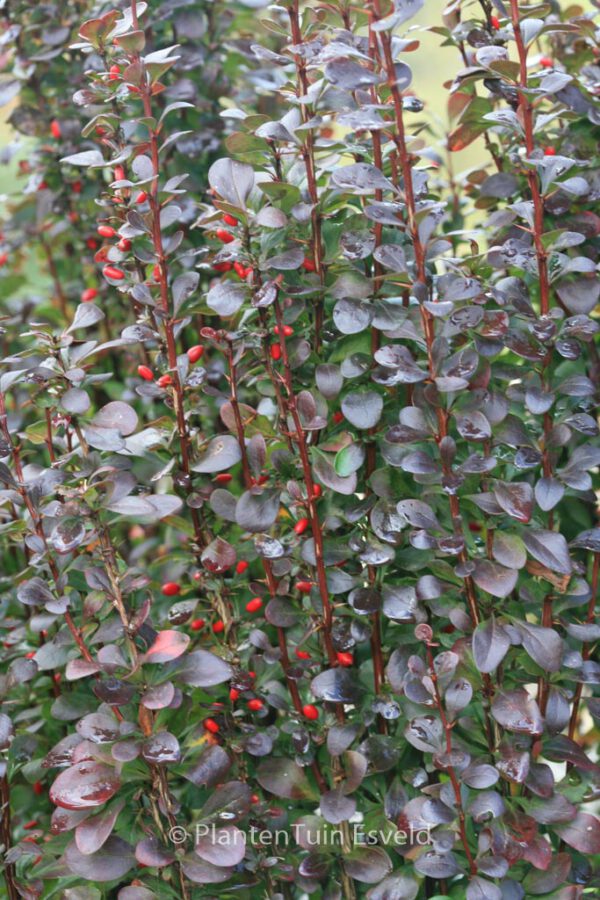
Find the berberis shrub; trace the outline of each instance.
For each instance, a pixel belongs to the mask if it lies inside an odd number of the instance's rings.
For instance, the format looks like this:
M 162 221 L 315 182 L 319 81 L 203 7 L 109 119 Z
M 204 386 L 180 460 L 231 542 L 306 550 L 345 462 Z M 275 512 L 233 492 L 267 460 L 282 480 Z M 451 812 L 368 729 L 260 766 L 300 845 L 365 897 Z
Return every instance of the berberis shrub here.
M 516 900 L 538 896 L 566 900 L 599 895 L 600 825 L 594 813 L 599 795 L 596 603 L 600 570 L 597 317 L 600 216 L 597 4 L 452 0 L 428 20 L 429 37 L 458 61 L 454 78 L 436 88 L 447 107 L 447 127 L 425 104 L 409 67 L 423 37 L 424 0 L 266 4 L 262 1 L 56 2 L 1 2 L 1 92 L 14 134 L 3 155 L 18 174 L 3 202 L 1 242 L 0 496 L 2 637 L 0 838 L 6 898 L 86 900 L 219 897 Z

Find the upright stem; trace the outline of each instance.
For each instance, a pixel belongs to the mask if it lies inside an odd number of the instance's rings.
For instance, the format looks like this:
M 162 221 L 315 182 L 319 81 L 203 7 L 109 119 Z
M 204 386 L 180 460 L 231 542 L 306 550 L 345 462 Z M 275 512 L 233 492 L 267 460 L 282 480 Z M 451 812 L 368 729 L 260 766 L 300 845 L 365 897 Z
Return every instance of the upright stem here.
M 333 613 L 330 601 L 324 557 L 324 546 L 322 530 L 316 505 L 316 498 L 306 437 L 301 421 L 294 392 L 290 366 L 284 334 L 283 319 L 279 302 L 276 300 L 274 305 L 282 354 L 284 373 L 284 381 L 287 395 L 286 404 L 295 429 L 293 437 L 298 447 L 307 493 L 307 505 L 314 543 L 317 578 L 323 613 L 323 636 L 330 665 L 337 665 L 337 659 L 332 640 Z
M 460 782 L 452 765 L 448 764 L 445 769 L 448 774 L 453 788 L 458 815 L 460 836 L 470 868 L 471 875 L 477 875 L 477 867 L 469 845 L 466 833 L 466 819 L 462 803 Z M 446 754 L 450 760 L 452 753 L 452 724 L 448 721 L 440 693 L 431 647 L 427 644 L 426 651 L 430 676 L 434 690 L 434 698 L 444 731 L 446 746 Z
M 18 484 L 17 489 L 27 509 L 36 533 L 43 543 L 46 549 L 47 562 L 55 584 L 59 593 L 62 593 L 59 583 L 60 574 L 54 560 L 50 555 L 41 519 L 32 502 L 26 487 L 21 461 L 19 448 L 13 442 L 8 426 L 5 398 L 4 394 L 0 392 L 0 428 L 10 448 Z M 83 657 L 89 662 L 93 661 L 93 657 L 88 650 L 82 637 L 75 625 L 69 612 L 64 612 L 64 619 Z
M 321 294 L 316 304 L 314 330 L 315 352 L 319 351 L 321 344 L 321 335 L 323 323 L 323 295 L 325 284 L 325 274 L 323 264 L 324 253 L 322 240 L 321 221 L 314 149 L 314 137 L 311 127 L 305 130 L 305 137 L 301 152 L 305 168 L 308 192 L 311 204 L 311 249 L 316 270 L 321 283 Z M 294 55 L 298 81 L 296 94 L 299 98 L 308 96 L 309 83 L 305 60 L 301 55 Z M 292 0 L 288 10 L 293 43 L 298 45 L 303 43 L 298 0 Z M 305 102 L 301 106 L 302 119 L 305 124 L 311 116 Z
M 534 220 L 533 239 L 535 248 L 539 278 L 540 310 L 542 315 L 548 315 L 550 308 L 550 290 L 547 263 L 547 255 L 543 244 L 544 222 L 544 210 L 543 201 L 540 191 L 537 172 L 530 168 L 527 172 L 527 177 L 534 210 Z M 525 140 L 525 148 L 529 158 L 535 150 L 534 137 L 534 130 L 533 107 L 527 93 L 527 50 L 521 30 L 518 0 L 510 0 L 512 23 L 519 60 L 520 73 L 519 110 L 523 127 Z
M 0 842 L 3 846 L 3 855 L 7 854 L 12 845 L 11 822 L 10 789 L 8 774 L 4 774 L 0 779 L 0 802 L 1 806 L 0 825 Z M 14 863 L 7 863 L 5 862 L 3 866 L 5 882 L 8 900 L 18 900 L 21 895 L 16 884 L 16 872 Z
M 382 30 L 380 36 L 388 85 L 393 102 L 396 128 L 394 139 L 400 161 L 406 203 L 408 226 L 414 253 L 417 280 L 429 289 L 426 266 L 426 250 L 419 234 L 416 203 L 412 180 L 412 162 L 407 148 L 403 114 L 402 94 L 398 87 L 390 33 Z M 421 303 L 420 312 L 426 344 L 430 380 L 434 382 L 436 371 L 433 355 L 435 336 L 434 317 Z M 471 576 L 465 577 L 465 589 L 473 626 L 477 625 L 480 620 L 474 585 Z M 452 493 L 449 497 L 450 510 L 454 529 L 464 539 L 458 497 Z M 448 414 L 439 406 L 435 406 L 438 422 L 438 433 L 435 440 L 439 443 L 448 435 Z M 373 0 L 373 9 L 376 21 L 381 17 L 380 0 Z M 464 549 L 459 556 L 461 562 L 467 561 Z
M 535 168 L 529 168 L 526 173 L 534 211 L 534 221 L 532 233 L 536 256 L 538 273 L 540 310 L 542 316 L 547 316 L 550 311 L 550 289 L 546 250 L 543 243 L 544 227 L 544 204 L 540 189 L 538 176 Z M 522 34 L 518 0 L 510 0 L 511 17 L 519 61 L 519 111 L 523 127 L 527 156 L 531 157 L 535 150 L 533 106 L 527 92 L 528 81 L 527 74 L 527 48 Z M 548 445 L 553 425 L 551 413 L 545 412 L 543 419 L 544 436 L 543 471 L 546 478 L 552 477 L 552 467 Z M 553 619 L 553 594 L 549 593 L 544 600 L 542 616 L 542 625 L 551 628 Z M 548 679 L 543 677 L 539 679 L 538 700 L 543 715 L 545 711 L 549 689 Z M 545 371 L 551 360 L 550 351 L 544 360 L 541 376 L 543 385 L 545 380 Z M 548 529 L 554 528 L 554 517 L 551 510 L 548 515 Z
M 173 383 L 173 396 L 181 456 L 182 470 L 191 479 L 190 459 L 191 455 L 191 442 L 185 412 L 183 391 L 177 365 L 177 352 L 168 286 L 168 266 L 164 250 L 160 221 L 160 203 L 158 197 L 160 168 L 158 138 L 156 130 L 149 125 L 150 152 L 154 176 L 150 188 L 148 200 L 151 212 L 151 222 L 152 240 L 159 270 L 160 278 L 159 284 L 161 304 L 165 317 L 164 323 L 169 367 L 172 373 Z M 197 508 L 191 507 L 190 511 L 197 545 L 200 550 L 209 542 L 204 534 Z M 152 119 L 151 87 L 146 81 L 140 89 L 145 115 L 148 119 Z M 135 10 L 136 2 L 132 0 L 132 17 L 137 17 Z
M 600 568 L 600 552 L 593 553 L 593 561 L 591 585 L 591 595 L 588 604 L 586 622 L 589 626 L 593 625 L 595 618 L 595 609 L 598 596 L 598 591 Z M 579 715 L 579 708 L 581 700 L 583 685 L 579 682 L 576 688 L 573 703 L 568 732 L 569 738 L 573 739 L 575 735 L 578 723 Z M 584 662 L 590 658 L 592 642 L 584 642 L 582 649 L 582 658 Z
M 68 317 L 67 299 L 62 286 L 54 258 L 50 247 L 43 234 L 40 234 L 40 243 L 46 257 L 48 268 L 54 287 L 54 292 L 59 304 L 62 315 L 66 320 Z
M 239 408 L 237 393 L 237 375 L 231 342 L 227 342 L 226 349 L 226 356 L 228 361 L 232 411 L 233 410 L 239 447 L 242 457 L 242 468 L 245 486 L 247 490 L 251 489 L 253 483 L 245 444 L 244 427 Z M 303 706 L 296 681 L 290 675 L 291 663 L 288 650 L 285 629 L 277 625 L 277 634 L 281 657 L 281 665 L 294 708 L 301 718 L 303 715 Z M 277 583 L 270 560 L 263 557 L 261 560 L 265 574 L 270 597 L 274 599 L 277 594 Z M 325 792 L 328 788 L 318 763 L 315 759 L 311 767 L 320 791 Z
M 412 160 L 407 148 L 403 112 L 402 94 L 398 86 L 390 32 L 385 30 L 379 33 L 388 88 L 392 99 L 396 129 L 393 137 L 400 163 L 407 214 L 407 225 L 413 248 L 417 281 L 424 285 L 429 293 L 429 286 L 426 265 L 426 250 L 419 233 L 417 208 L 412 179 Z M 434 316 L 420 303 L 420 312 L 426 346 L 430 382 L 435 383 L 436 369 L 433 353 L 435 334 Z M 449 494 L 448 499 L 453 529 L 456 535 L 463 539 L 463 548 L 457 556 L 462 564 L 467 563 L 466 542 L 462 521 L 459 498 L 456 494 Z M 474 581 L 468 574 L 464 580 L 465 590 L 472 626 L 476 627 L 481 621 Z M 438 428 L 436 439 L 438 446 L 448 435 L 448 414 L 440 405 L 436 405 Z M 489 712 L 487 705 L 485 709 L 487 741 L 491 753 L 495 749 L 495 742 Z M 488 699 L 494 694 L 494 687 L 489 675 L 483 675 L 484 692 Z M 380 0 L 371 0 L 374 22 L 381 18 Z
M 377 611 L 371 618 L 371 645 L 375 694 L 379 694 L 384 680 L 384 664 L 381 640 L 381 614 Z M 376 463 L 376 444 L 373 438 L 377 431 L 377 425 L 368 431 L 368 440 L 366 448 L 366 462 L 365 481 L 367 482 L 375 469 Z M 375 22 L 374 12 L 370 8 L 368 37 L 369 53 L 373 71 L 376 71 L 378 63 L 378 50 L 376 34 L 372 27 Z M 383 160 L 381 134 L 375 129 L 370 132 L 373 149 L 373 162 L 378 169 L 383 170 Z M 383 274 L 383 266 L 375 259 L 373 265 L 373 275 L 375 284 L 374 297 L 379 293 Z M 371 351 L 374 356 L 380 345 L 380 333 L 377 328 L 371 327 Z M 375 250 L 382 244 L 383 227 L 381 222 L 374 225 Z M 376 579 L 376 572 L 374 566 L 368 566 L 369 583 L 374 586 Z M 378 100 L 375 85 L 370 90 L 372 102 L 376 104 Z M 379 189 L 375 191 L 375 202 L 383 201 L 383 191 Z M 379 729 L 385 732 L 385 720 L 379 716 Z

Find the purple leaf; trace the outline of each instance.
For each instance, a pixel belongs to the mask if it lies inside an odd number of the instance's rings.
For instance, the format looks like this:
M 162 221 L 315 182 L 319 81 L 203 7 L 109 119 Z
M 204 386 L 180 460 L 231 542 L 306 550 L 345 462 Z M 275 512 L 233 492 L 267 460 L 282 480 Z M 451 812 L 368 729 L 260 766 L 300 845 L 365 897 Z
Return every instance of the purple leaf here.
M 50 789 L 50 800 L 58 806 L 68 809 L 79 809 L 100 806 L 112 797 L 120 787 L 120 781 L 114 769 L 100 763 L 89 761 L 84 761 L 72 766 L 59 774 Z

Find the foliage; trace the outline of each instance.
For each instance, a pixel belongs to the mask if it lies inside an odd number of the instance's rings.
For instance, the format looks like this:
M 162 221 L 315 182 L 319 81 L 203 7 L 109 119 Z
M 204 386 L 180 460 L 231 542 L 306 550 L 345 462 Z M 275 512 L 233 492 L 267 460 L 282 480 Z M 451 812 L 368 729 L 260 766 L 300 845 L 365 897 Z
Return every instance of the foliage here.
M 420 41 L 410 22 L 424 0 L 272 6 L 178 2 L 99 4 L 6 4 L 4 100 L 18 99 L 11 122 L 34 143 L 21 195 L 11 199 L 2 236 L 0 284 L 6 312 L 0 399 L 3 654 L 0 722 L 6 897 L 120 898 L 248 896 L 413 900 L 425 897 L 570 900 L 597 892 L 600 830 L 592 802 L 597 799 L 596 607 L 600 559 L 595 492 L 600 455 L 597 420 L 598 183 L 597 34 L 593 16 L 576 7 L 453 0 L 432 30 L 455 50 L 461 67 L 447 91 L 451 132 L 440 146 L 408 64 Z M 41 260 L 53 280 L 50 295 L 19 304 L 33 259 Z M 476 140 L 486 143 L 487 164 L 458 176 L 458 152 Z

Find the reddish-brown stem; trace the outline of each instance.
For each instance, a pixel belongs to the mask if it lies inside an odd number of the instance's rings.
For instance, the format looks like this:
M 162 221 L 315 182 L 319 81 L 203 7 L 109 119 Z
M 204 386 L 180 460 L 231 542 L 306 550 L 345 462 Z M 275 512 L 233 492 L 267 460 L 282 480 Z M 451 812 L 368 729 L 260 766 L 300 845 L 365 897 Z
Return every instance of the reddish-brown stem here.
M 593 553 L 593 560 L 591 584 L 591 595 L 588 604 L 586 620 L 587 625 L 593 625 L 595 618 L 595 609 L 598 595 L 598 591 L 600 568 L 600 552 Z M 581 700 L 583 685 L 579 681 L 575 691 L 568 732 L 569 738 L 573 739 L 575 735 L 578 723 L 579 715 L 579 708 Z M 582 658 L 584 662 L 589 659 L 591 652 L 591 643 L 585 642 L 582 648 Z
M 448 774 L 453 788 L 459 821 L 459 831 L 461 840 L 469 865 L 471 875 L 477 874 L 477 867 L 469 845 L 466 833 L 465 815 L 462 803 L 460 782 L 452 765 L 448 764 L 444 769 Z M 426 651 L 430 678 L 432 682 L 434 691 L 434 700 L 444 731 L 446 746 L 446 754 L 450 760 L 452 753 L 452 724 L 448 721 L 440 693 L 431 647 L 427 644 Z
M 0 827 L 0 842 L 3 846 L 3 855 L 7 854 L 12 845 L 11 821 L 10 786 L 9 784 L 8 775 L 4 774 L 0 779 L 0 802 L 1 806 Z M 17 887 L 15 879 L 16 873 L 14 864 L 5 862 L 3 866 L 3 871 L 8 900 L 18 900 L 21 895 Z
M 46 443 L 51 463 L 56 462 L 56 459 L 53 446 L 52 421 L 51 412 L 49 408 L 45 408 L 46 430 Z
M 251 473 L 246 450 L 244 434 L 244 427 L 239 408 L 237 396 L 237 374 L 231 342 L 226 343 L 226 353 L 229 369 L 231 400 L 239 447 L 242 455 L 242 468 L 245 486 L 247 490 L 251 489 L 254 483 Z M 303 714 L 303 706 L 296 681 L 290 675 L 291 662 L 290 660 L 285 631 L 282 627 L 277 627 L 278 642 L 281 655 L 281 665 L 294 708 L 301 718 Z M 270 598 L 275 599 L 277 592 L 277 582 L 270 561 L 262 557 L 262 563 L 265 574 Z M 317 761 L 312 762 L 312 770 L 321 792 L 326 792 L 328 788 Z
M 173 385 L 173 395 L 180 449 L 182 469 L 186 476 L 191 477 L 190 457 L 191 453 L 190 438 L 186 419 L 183 392 L 177 365 L 177 350 L 169 296 L 168 279 L 168 266 L 164 249 L 160 221 L 160 203 L 158 197 L 160 169 L 158 137 L 157 131 L 149 125 L 149 137 L 150 153 L 154 177 L 149 191 L 148 200 L 151 212 L 151 221 L 152 241 L 160 275 L 159 284 L 161 304 L 165 316 L 164 323 L 169 367 L 172 373 Z M 200 551 L 209 542 L 203 531 L 197 508 L 191 507 L 190 512 L 194 529 L 195 539 Z M 140 89 L 145 115 L 148 119 L 152 119 L 151 89 L 146 79 Z M 136 15 L 135 9 L 136 3 L 132 0 L 132 16 Z
M 22 498 L 36 533 L 42 542 L 46 550 L 47 563 L 58 594 L 62 594 L 62 588 L 60 584 L 60 574 L 55 562 L 50 554 L 41 517 L 32 502 L 26 487 L 18 445 L 14 445 L 8 426 L 6 407 L 4 394 L 0 392 L 0 428 L 10 449 L 18 484 L 17 489 Z M 66 624 L 82 656 L 88 662 L 94 662 L 94 658 L 86 645 L 82 635 L 76 626 L 69 611 L 65 611 L 63 615 Z M 112 707 L 114 713 L 119 720 L 123 720 L 123 716 L 118 707 Z
M 49 272 L 53 283 L 55 296 L 59 303 L 62 314 L 66 321 L 68 317 L 67 299 L 62 287 L 56 264 L 51 249 L 43 235 L 41 233 L 40 238 L 40 243 L 46 257 Z
M 13 442 L 8 426 L 6 406 L 4 394 L 0 392 L 0 428 L 10 448 L 18 484 L 17 489 L 22 498 L 31 519 L 34 529 L 48 551 L 46 539 L 41 519 L 31 500 L 26 488 L 21 461 L 19 448 Z M 87 648 L 80 633 L 76 627 L 68 610 L 64 615 L 65 621 L 83 657 L 88 661 L 94 661 Z M 55 563 L 51 556 L 47 552 L 47 561 L 54 581 L 58 589 L 59 583 L 59 573 Z
M 384 679 L 384 664 L 381 640 L 381 613 L 375 613 L 371 618 L 371 649 L 373 662 L 374 692 L 379 695 Z M 377 431 L 376 426 L 368 431 L 369 439 L 367 443 L 365 480 L 368 481 L 376 466 L 376 445 L 373 439 Z M 372 27 L 375 20 L 372 8 L 369 12 L 369 27 L 368 38 L 369 54 L 373 70 L 376 71 L 378 63 L 378 51 L 376 34 Z M 372 130 L 371 135 L 373 150 L 373 161 L 376 167 L 383 172 L 383 160 L 381 136 L 379 130 Z M 381 286 L 381 281 L 384 273 L 381 265 L 375 258 L 373 266 L 373 274 L 375 282 L 375 297 Z M 378 329 L 371 327 L 371 351 L 374 356 L 380 345 L 380 334 Z M 383 230 L 381 223 L 376 223 L 374 227 L 375 250 L 381 245 Z M 368 572 L 370 585 L 374 585 L 376 578 L 375 568 L 370 566 Z M 370 92 L 372 101 L 375 105 L 378 101 L 376 87 L 372 86 Z M 379 189 L 375 191 L 375 202 L 383 201 L 383 191 Z M 379 725 L 380 731 L 385 732 L 385 722 L 380 716 Z
M 295 429 L 293 437 L 298 447 L 307 493 L 307 505 L 314 543 L 317 579 L 322 606 L 323 618 L 323 636 L 330 665 L 336 665 L 337 661 L 332 639 L 333 614 L 328 592 L 326 569 L 324 561 L 324 549 L 322 529 L 316 505 L 316 498 L 311 466 L 305 432 L 302 425 L 296 402 L 283 326 L 283 319 L 279 302 L 276 300 L 274 306 L 278 328 L 284 372 L 284 382 L 287 394 L 286 404 Z
M 323 294 L 325 283 L 325 274 L 323 264 L 324 255 L 321 228 L 321 222 L 314 150 L 314 137 L 311 128 L 305 130 L 305 137 L 301 152 L 305 168 L 308 194 L 311 202 L 311 249 L 316 271 L 321 283 L 321 295 L 316 303 L 314 329 L 315 351 L 320 350 L 323 321 Z M 292 0 L 288 10 L 293 44 L 298 45 L 303 43 L 298 0 Z M 294 55 L 297 74 L 297 97 L 306 97 L 308 93 L 309 83 L 305 59 L 298 55 Z M 306 103 L 302 103 L 300 108 L 303 122 L 307 122 L 310 116 Z
M 550 289 L 546 250 L 543 243 L 544 225 L 544 204 L 540 189 L 538 175 L 534 168 L 528 168 L 527 177 L 534 213 L 532 234 L 536 256 L 538 273 L 540 312 L 545 316 L 550 313 Z M 519 112 L 523 128 L 527 156 L 531 157 L 535 150 L 533 105 L 527 93 L 527 49 L 521 28 L 518 0 L 510 0 L 511 17 L 519 61 Z M 543 420 L 544 435 L 543 470 L 545 478 L 552 477 L 552 468 L 549 456 L 548 444 L 553 425 L 550 413 L 545 413 Z M 548 697 L 549 685 L 547 678 L 539 678 L 538 701 L 542 712 L 544 714 Z M 550 593 L 544 600 L 542 622 L 547 627 L 552 627 L 552 597 Z M 550 352 L 545 359 L 542 374 L 542 384 L 544 381 L 544 373 L 551 357 Z M 554 517 L 551 510 L 548 515 L 548 528 L 553 529 Z
M 544 222 L 544 207 L 539 185 L 537 172 L 530 168 L 527 173 L 527 177 L 534 210 L 534 219 L 533 238 L 537 261 L 539 280 L 540 310 L 542 315 L 548 315 L 550 308 L 550 290 L 547 263 L 547 255 L 543 244 Z M 527 94 L 527 50 L 521 29 L 518 0 L 510 0 L 511 15 L 520 68 L 519 111 L 524 133 L 525 148 L 529 158 L 535 150 L 534 133 L 533 106 Z
M 413 248 L 417 281 L 428 287 L 426 264 L 426 249 L 419 235 L 417 209 L 412 180 L 412 160 L 407 148 L 404 123 L 402 94 L 398 86 L 390 31 L 381 31 L 379 35 L 388 87 L 393 104 L 396 130 L 393 136 L 402 175 L 407 216 L 407 225 Z M 426 345 L 430 381 L 434 382 L 436 371 L 433 355 L 435 336 L 434 316 L 421 304 L 420 311 Z M 448 498 L 453 529 L 458 536 L 462 538 L 464 546 L 458 557 L 463 564 L 467 561 L 466 545 L 458 495 L 450 494 Z M 480 616 L 474 582 L 470 575 L 464 579 L 466 597 L 473 627 L 479 623 Z M 435 405 L 439 429 L 435 439 L 438 444 L 448 435 L 448 413 L 439 405 Z M 486 731 L 490 752 L 494 749 L 495 743 L 488 709 L 486 707 Z M 489 675 L 483 675 L 485 693 L 488 698 L 493 695 L 494 689 Z M 372 0 L 373 17 L 375 21 L 381 18 L 380 0 Z
M 251 488 L 253 483 L 249 465 L 244 436 L 244 427 L 240 411 L 237 392 L 237 374 L 232 343 L 227 340 L 225 352 L 228 363 L 229 371 L 230 397 L 230 402 L 234 417 L 241 456 L 243 476 L 247 490 Z
M 408 226 L 414 253 L 417 280 L 427 286 L 426 255 L 425 248 L 419 235 L 416 203 L 412 181 L 412 168 L 411 159 L 407 149 L 403 115 L 402 93 L 398 88 L 390 34 L 386 31 L 381 31 L 380 36 L 388 85 L 393 102 L 396 128 L 394 138 L 400 162 L 406 203 Z M 422 304 L 420 309 L 426 343 L 430 380 L 434 380 L 436 371 L 433 356 L 433 346 L 435 338 L 434 318 Z M 468 576 L 465 580 L 465 588 L 472 622 L 474 626 L 480 621 L 473 581 Z M 464 537 L 461 521 L 458 496 L 450 494 L 449 501 L 454 530 Z M 438 442 L 448 436 L 448 414 L 438 405 L 436 409 L 438 421 Z M 381 17 L 379 0 L 373 0 L 373 9 L 376 20 Z M 461 561 L 466 560 L 464 551 L 460 555 Z

